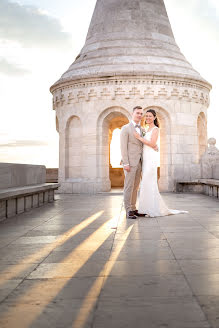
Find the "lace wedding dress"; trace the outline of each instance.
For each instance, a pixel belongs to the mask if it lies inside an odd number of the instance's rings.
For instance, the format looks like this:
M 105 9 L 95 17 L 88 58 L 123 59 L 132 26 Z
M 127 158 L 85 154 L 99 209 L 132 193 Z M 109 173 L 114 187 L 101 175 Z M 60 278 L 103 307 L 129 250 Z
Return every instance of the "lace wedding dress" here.
M 154 217 L 165 216 L 174 214 L 187 213 L 187 211 L 184 211 L 168 209 L 159 192 L 157 181 L 157 169 L 159 158 L 159 153 L 152 148 L 144 144 L 143 149 L 142 178 L 140 188 L 139 200 L 138 213 L 146 213 L 150 217 Z M 151 131 L 147 132 L 144 137 L 145 139 L 150 141 L 153 130 L 158 128 L 154 127 Z

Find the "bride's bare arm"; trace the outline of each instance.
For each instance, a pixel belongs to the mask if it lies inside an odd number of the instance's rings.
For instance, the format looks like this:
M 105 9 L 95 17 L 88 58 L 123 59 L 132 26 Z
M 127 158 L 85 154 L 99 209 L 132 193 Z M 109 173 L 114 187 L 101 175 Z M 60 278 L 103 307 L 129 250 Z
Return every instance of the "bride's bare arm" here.
M 148 146 L 154 149 L 155 148 L 157 148 L 157 142 L 159 134 L 159 129 L 154 129 L 152 132 L 151 140 L 149 141 L 143 138 L 136 132 L 134 132 L 134 136 L 143 143 Z

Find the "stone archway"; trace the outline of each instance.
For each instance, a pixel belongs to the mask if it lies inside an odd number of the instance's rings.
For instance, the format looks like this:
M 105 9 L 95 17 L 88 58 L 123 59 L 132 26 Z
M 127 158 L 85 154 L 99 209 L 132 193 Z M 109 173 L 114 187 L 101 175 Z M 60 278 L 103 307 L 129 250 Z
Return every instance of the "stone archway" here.
M 81 178 L 82 156 L 81 142 L 82 134 L 82 126 L 81 121 L 79 117 L 74 115 L 69 118 L 66 125 L 65 138 L 65 177 L 68 181 L 76 179 Z
M 113 133 L 116 129 L 121 129 L 123 125 L 124 125 L 130 122 L 128 120 L 124 115 L 120 116 L 122 115 L 115 117 L 109 121 L 109 176 L 111 183 L 111 187 L 123 187 L 124 185 L 124 172 L 122 167 L 112 167 L 111 162 L 111 154 L 110 149 Z M 122 158 L 119 158 L 119 162 L 121 159 Z
M 156 111 L 160 126 L 160 160 L 159 179 L 159 183 L 158 181 L 160 191 L 167 191 L 172 190 L 171 183 L 172 179 L 171 178 L 171 139 L 170 122 L 170 118 L 168 112 L 164 109 L 158 106 L 148 106 L 148 107 L 144 109 L 144 115 L 148 109 L 153 109 Z
M 103 191 L 107 191 L 111 189 L 111 185 L 114 186 L 122 186 L 123 178 L 123 169 L 117 170 L 113 170 L 110 166 L 110 143 L 112 138 L 112 134 L 115 129 L 118 128 L 120 129 L 122 126 L 128 123 L 131 116 L 128 111 L 121 107 L 112 107 L 107 109 L 102 112 L 98 119 L 97 126 L 97 145 L 98 149 L 97 154 L 97 168 L 98 178 L 102 183 L 103 187 Z M 116 184 L 116 174 L 118 179 L 118 184 Z

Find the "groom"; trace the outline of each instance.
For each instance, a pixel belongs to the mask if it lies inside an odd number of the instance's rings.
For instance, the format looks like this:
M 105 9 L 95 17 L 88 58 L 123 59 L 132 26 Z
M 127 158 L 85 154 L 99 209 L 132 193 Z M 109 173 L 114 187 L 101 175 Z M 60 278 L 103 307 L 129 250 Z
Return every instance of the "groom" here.
M 141 106 L 137 106 L 133 108 L 132 119 L 130 123 L 122 127 L 121 132 L 120 141 L 122 160 L 125 175 L 124 188 L 124 204 L 126 212 L 126 217 L 129 219 L 135 219 L 139 216 L 145 216 L 140 214 L 139 214 L 136 208 L 137 193 L 141 177 L 142 163 L 142 157 L 143 145 L 134 135 L 135 131 L 142 135 L 142 130 L 140 125 L 143 114 L 143 110 Z

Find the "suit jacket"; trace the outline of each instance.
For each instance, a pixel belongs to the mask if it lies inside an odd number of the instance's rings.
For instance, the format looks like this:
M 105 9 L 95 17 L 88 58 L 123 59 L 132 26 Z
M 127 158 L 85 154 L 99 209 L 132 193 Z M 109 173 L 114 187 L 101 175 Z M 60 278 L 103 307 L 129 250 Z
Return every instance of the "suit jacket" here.
M 123 126 L 121 130 L 120 141 L 121 152 L 122 158 L 122 163 L 125 164 L 129 164 L 129 166 L 137 166 L 142 156 L 143 146 L 143 144 L 134 136 L 135 128 L 132 122 L 128 124 Z

